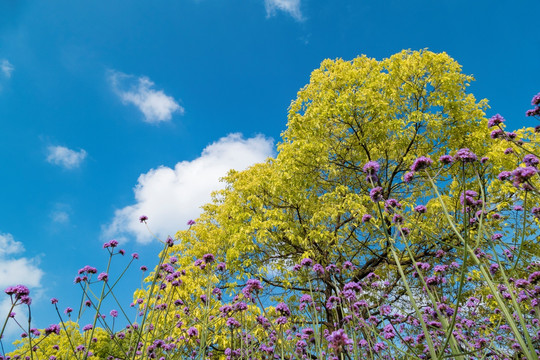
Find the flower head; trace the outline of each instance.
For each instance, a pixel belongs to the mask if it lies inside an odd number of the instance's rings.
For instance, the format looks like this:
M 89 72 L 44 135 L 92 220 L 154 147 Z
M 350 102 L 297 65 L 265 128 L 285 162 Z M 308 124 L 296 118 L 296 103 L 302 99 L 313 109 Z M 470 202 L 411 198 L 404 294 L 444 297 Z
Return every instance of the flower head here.
M 369 222 L 372 218 L 372 216 L 368 214 L 364 214 L 362 217 L 362 222 L 365 223 Z
M 374 175 L 379 171 L 380 167 L 380 165 L 375 161 L 369 161 L 369 162 L 365 164 L 363 168 L 363 172 L 368 175 Z
M 540 105 L 540 93 L 539 93 L 534 96 L 533 97 L 531 101 L 531 105 Z
M 448 155 L 444 155 L 439 158 L 439 162 L 440 162 L 444 165 L 448 165 L 452 163 L 454 160 L 452 156 Z
M 146 222 L 148 219 L 149 218 L 145 215 L 143 215 L 139 217 L 140 224 L 141 223 L 146 223 Z
M 352 340 L 348 338 L 347 334 L 345 333 L 343 329 L 339 329 L 335 331 L 334 331 L 329 335 L 326 338 L 328 342 L 328 346 L 333 349 L 337 351 L 345 347 L 345 346 L 352 345 L 353 341 Z
M 403 179 L 405 183 L 409 183 L 413 180 L 414 176 L 414 172 L 408 172 L 404 175 Z
M 410 169 L 413 172 L 417 172 L 425 169 L 430 166 L 433 162 L 430 158 L 423 156 L 421 156 L 414 161 L 413 164 Z
M 188 227 L 189 226 L 191 226 L 195 224 L 195 221 L 191 219 L 187 222 Z
M 531 154 L 524 155 L 523 162 L 528 166 L 536 167 L 539 163 L 539 160 L 535 155 Z
M 493 116 L 488 120 L 488 128 L 502 124 L 505 120 L 500 114 L 497 114 Z
M 383 200 L 383 191 L 382 187 L 377 186 L 370 191 L 370 196 L 373 202 L 377 202 Z
M 477 156 L 472 151 L 467 148 L 462 148 L 455 153 L 457 154 L 453 157 L 457 160 L 461 160 L 463 162 L 473 162 L 477 160 Z

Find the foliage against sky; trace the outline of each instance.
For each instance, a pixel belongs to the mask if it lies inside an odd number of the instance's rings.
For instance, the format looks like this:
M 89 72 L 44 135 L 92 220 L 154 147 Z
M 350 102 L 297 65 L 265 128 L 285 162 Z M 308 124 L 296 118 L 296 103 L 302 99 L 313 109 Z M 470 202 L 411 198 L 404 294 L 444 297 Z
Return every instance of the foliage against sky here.
M 54 295 L 67 304 L 76 301 L 70 286 L 77 269 L 98 259 L 99 244 L 112 237 L 120 238 L 136 251 L 149 253 L 141 260 L 152 263 L 157 249 L 144 228 L 133 227 L 142 211 L 155 221 L 155 230 L 161 237 L 183 228 L 188 219 L 197 217 L 199 206 L 208 201 L 210 191 L 220 186 L 216 180 L 229 168 L 241 169 L 276 153 L 273 147 L 286 127 L 287 107 L 313 71 L 326 58 L 352 59 L 362 53 L 379 60 L 405 49 L 429 49 L 436 52 L 445 51 L 462 65 L 464 73 L 476 76 L 471 89 L 478 99 L 489 98 L 488 116 L 498 111 L 508 119 L 508 128 L 524 127 L 529 96 L 538 91 L 537 59 L 540 51 L 534 22 L 526 20 L 539 11 L 536 0 L 514 4 L 463 1 L 436 3 L 430 1 L 408 2 L 332 2 L 273 0 L 205 0 L 165 1 L 158 6 L 144 1 L 79 3 L 65 0 L 54 2 L 5 1 L 0 3 L 0 117 L 2 121 L 3 205 L 1 215 L 0 233 L 8 251 L 0 252 L 0 286 L 24 281 L 42 296 L 33 300 L 37 310 L 48 308 L 48 299 Z M 36 321 L 52 322 L 45 311 L 36 311 Z M 175 196 L 160 196 L 164 188 Z

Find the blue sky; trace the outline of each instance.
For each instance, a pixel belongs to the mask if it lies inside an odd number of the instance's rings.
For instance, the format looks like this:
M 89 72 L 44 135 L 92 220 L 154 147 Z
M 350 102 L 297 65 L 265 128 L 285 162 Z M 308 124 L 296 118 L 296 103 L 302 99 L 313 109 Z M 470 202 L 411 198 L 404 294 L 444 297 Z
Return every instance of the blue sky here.
M 488 98 L 491 106 L 488 116 L 501 112 L 510 129 L 536 125 L 524 116 L 533 95 L 540 91 L 540 42 L 535 18 L 540 9 L 539 1 L 392 1 L 248 0 L 76 1 L 70 0 L 40 1 L 0 1 L 0 160 L 2 164 L 0 222 L 0 288 L 22 283 L 31 287 L 34 298 L 34 319 L 39 328 L 57 321 L 50 310 L 49 298 L 59 297 L 61 307 L 72 306 L 80 294 L 72 283 L 78 269 L 87 264 L 102 268 L 107 256 L 101 244 L 115 237 L 127 251 L 142 254 L 137 266 L 154 264 L 158 246 L 138 222 L 139 214 L 149 215 L 151 228 L 161 237 L 186 227 L 186 221 L 198 216 L 198 207 L 208 200 L 210 191 L 220 186 L 217 180 L 230 168 L 241 169 L 275 154 L 275 145 L 286 126 L 287 108 L 299 89 L 309 81 L 309 74 L 326 58 L 351 59 L 362 54 L 382 60 L 403 49 L 445 51 L 463 66 L 463 71 L 477 78 L 470 90 L 479 99 Z M 127 278 L 124 295 L 128 303 L 138 275 Z M 0 299 L 0 309 L 5 309 L 7 299 Z

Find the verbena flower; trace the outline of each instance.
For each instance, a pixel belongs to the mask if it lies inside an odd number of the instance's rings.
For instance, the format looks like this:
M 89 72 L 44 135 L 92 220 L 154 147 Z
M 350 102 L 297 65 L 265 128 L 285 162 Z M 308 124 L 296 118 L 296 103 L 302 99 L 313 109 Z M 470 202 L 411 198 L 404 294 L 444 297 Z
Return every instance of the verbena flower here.
M 456 152 L 456 154 L 454 157 L 455 160 L 460 160 L 463 162 L 473 162 L 477 160 L 477 156 L 470 149 L 466 148 L 462 148 Z
M 531 154 L 528 154 L 524 156 L 523 161 L 527 166 L 535 167 L 539 164 L 539 160 L 535 155 Z
M 508 148 L 504 150 L 504 154 L 506 155 L 514 153 L 514 152 L 513 148 Z
M 353 342 L 347 335 L 343 329 L 339 329 L 335 331 L 334 331 L 329 335 L 326 338 L 328 342 L 328 346 L 336 351 L 338 351 L 343 348 L 349 345 L 353 345 Z
M 452 156 L 448 155 L 444 155 L 439 158 L 439 162 L 443 164 L 444 165 L 448 165 L 452 163 L 453 163 L 454 159 Z
M 490 137 L 493 139 L 503 138 L 504 136 L 504 131 L 500 129 L 496 129 L 491 132 Z
M 421 156 L 414 161 L 410 168 L 411 172 L 417 172 L 425 169 L 430 166 L 433 162 L 429 157 Z
M 377 186 L 370 191 L 370 196 L 373 202 L 377 202 L 383 200 L 383 191 L 382 187 Z
M 405 183 L 409 183 L 413 180 L 414 176 L 414 172 L 408 172 L 404 175 L 403 179 Z
M 362 217 L 362 222 L 365 223 L 369 222 L 372 218 L 372 216 L 368 214 L 364 214 Z
M 379 171 L 380 167 L 379 163 L 375 161 L 370 161 L 364 165 L 363 170 L 364 173 L 369 175 L 373 175 L 377 173 Z
M 427 208 L 423 205 L 419 205 L 414 208 L 415 213 L 416 212 L 424 214 L 427 210 Z
M 148 219 L 149 218 L 145 215 L 143 215 L 139 217 L 140 224 L 141 223 L 145 223 Z
M 313 262 L 314 261 L 308 258 L 305 258 L 301 260 L 300 264 L 305 267 L 309 267 L 312 266 Z
M 488 128 L 502 124 L 505 120 L 500 114 L 497 114 L 493 116 L 488 120 Z

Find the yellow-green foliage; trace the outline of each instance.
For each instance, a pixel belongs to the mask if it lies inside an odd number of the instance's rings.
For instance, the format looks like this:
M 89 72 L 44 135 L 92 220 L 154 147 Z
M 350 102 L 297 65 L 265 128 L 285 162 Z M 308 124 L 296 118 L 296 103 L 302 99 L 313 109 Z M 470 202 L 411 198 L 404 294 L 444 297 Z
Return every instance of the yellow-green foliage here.
M 458 149 L 469 148 L 479 157 L 489 156 L 488 164 L 463 167 L 457 164 L 449 169 L 437 165 L 431 176 L 436 177 L 444 205 L 454 223 L 464 223 L 459 196 L 466 189 L 486 193 L 485 210 L 491 212 L 507 209 L 521 197 L 510 184 L 494 180 L 499 171 L 515 168 L 518 164 L 515 157 L 502 154 L 506 147 L 513 146 L 504 140 L 491 140 L 485 117 L 486 100 L 478 101 L 466 91 L 473 78 L 461 73 L 461 66 L 445 53 L 424 51 L 403 51 L 380 61 L 363 56 L 350 61 L 340 59 L 323 61 L 289 107 L 287 128 L 283 133 L 276 157 L 242 171 L 232 171 L 223 179 L 226 188 L 213 194 L 213 201 L 205 206 L 195 225 L 176 234 L 177 243 L 163 256 L 178 255 L 178 266 L 186 270 L 182 287 L 163 289 L 163 299 L 180 298 L 190 305 L 190 316 L 184 316 L 179 311 L 151 312 L 148 318 L 158 320 L 156 332 L 177 336 L 186 332 L 173 326 L 179 319 L 197 318 L 200 323 L 212 322 L 212 339 L 223 348 L 229 345 L 225 337 L 223 320 L 209 318 L 216 315 L 221 302 L 210 296 L 210 290 L 219 283 L 231 287 L 253 277 L 263 280 L 263 286 L 308 291 L 305 275 L 292 271 L 293 266 L 306 256 L 323 266 L 351 261 L 358 267 L 349 279 L 362 280 L 370 271 L 390 279 L 397 269 L 389 254 L 388 241 L 400 241 L 398 229 L 391 221 L 391 215 L 381 213 L 369 196 L 370 189 L 381 185 L 386 199 L 395 198 L 402 204 L 403 226 L 411 229 L 407 241 L 420 260 L 429 261 L 442 246 L 449 251 L 458 243 L 426 174 L 416 174 L 411 184 L 402 180 L 418 156 L 430 156 L 436 164 L 441 155 L 454 155 Z M 218 279 L 213 271 L 202 271 L 191 264 L 207 253 L 215 254 L 217 261 L 227 261 L 227 271 L 223 279 Z M 361 168 L 369 161 L 377 161 L 381 166 L 376 185 L 368 182 Z M 334 285 L 328 277 L 321 279 L 319 296 L 328 297 Z M 527 145 L 537 135 L 529 129 L 517 132 Z M 507 226 L 496 220 L 489 220 L 488 235 Z M 253 323 L 258 311 L 253 308 L 242 321 Z M 419 203 L 427 206 L 427 214 L 417 214 L 412 211 Z M 298 299 L 294 293 L 282 292 L 278 299 Z M 406 252 L 399 255 L 406 266 L 412 259 Z M 148 298 L 150 289 L 143 289 L 135 297 Z M 204 293 L 211 299 L 206 306 L 199 299 Z M 468 231 L 473 239 L 479 229 L 471 226 Z M 368 224 L 362 221 L 364 213 L 374 218 Z

